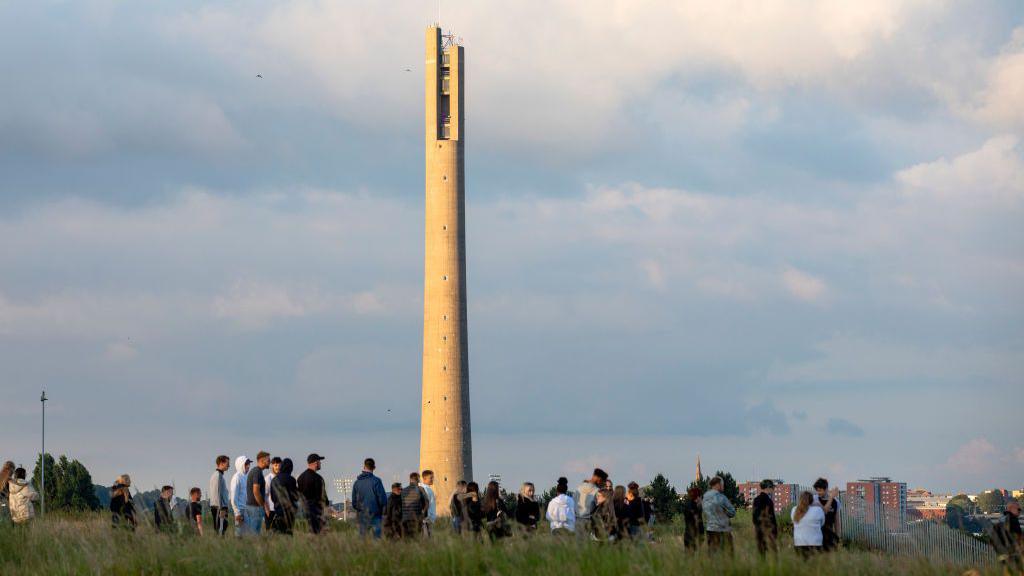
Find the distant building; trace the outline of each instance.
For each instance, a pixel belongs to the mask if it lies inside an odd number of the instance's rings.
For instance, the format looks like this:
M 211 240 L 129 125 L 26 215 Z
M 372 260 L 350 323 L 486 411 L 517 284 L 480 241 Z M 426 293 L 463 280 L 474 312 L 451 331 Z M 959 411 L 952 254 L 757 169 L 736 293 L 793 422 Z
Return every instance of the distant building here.
M 908 520 L 932 520 L 941 521 L 945 520 L 946 514 L 946 507 L 951 499 L 952 495 L 935 494 L 923 489 L 908 490 L 907 497 L 907 516 Z
M 799 485 L 785 483 L 780 479 L 776 479 L 772 494 L 774 507 L 777 514 L 782 512 L 790 505 L 797 501 L 800 491 Z M 738 485 L 739 492 L 744 498 L 748 504 L 760 493 L 760 481 L 750 481 Z
M 846 500 L 848 513 L 854 518 L 867 524 L 882 527 L 890 531 L 902 530 L 907 521 L 907 488 L 905 482 L 895 482 L 887 477 L 876 477 L 847 483 Z

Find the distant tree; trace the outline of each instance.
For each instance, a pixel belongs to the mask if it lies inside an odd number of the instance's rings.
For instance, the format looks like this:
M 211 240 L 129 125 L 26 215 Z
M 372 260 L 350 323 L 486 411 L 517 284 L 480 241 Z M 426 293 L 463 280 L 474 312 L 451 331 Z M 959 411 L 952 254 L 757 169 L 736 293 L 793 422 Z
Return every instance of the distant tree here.
M 42 470 L 45 468 L 45 497 L 47 510 L 54 509 L 58 488 L 56 462 L 51 454 L 47 453 L 38 457 L 36 461 L 32 476 L 32 483 L 35 489 L 42 494 L 41 488 L 43 480 Z
M 962 494 L 953 497 L 947 504 L 946 509 L 946 522 L 952 528 L 964 530 L 969 530 L 972 523 L 970 516 L 975 511 L 975 506 L 966 495 Z
M 1004 511 L 1005 501 L 1002 493 L 997 490 L 990 490 L 979 494 L 976 499 L 975 503 L 978 509 L 987 514 L 994 513 L 1000 513 Z
M 79 460 L 72 460 L 67 466 L 64 472 L 64 480 L 69 488 L 70 497 L 66 504 L 68 509 L 75 510 L 96 510 L 100 508 L 100 502 L 96 495 L 91 475 L 85 466 Z
M 687 487 L 687 491 L 693 488 L 697 488 L 702 493 L 707 491 L 710 478 L 708 477 L 702 477 L 701 479 L 692 481 Z
M 47 510 L 97 510 L 101 505 L 96 495 L 91 475 L 83 464 L 77 460 L 69 460 L 64 454 L 55 462 L 51 454 L 46 454 L 44 458 L 46 474 L 46 486 Z M 40 464 L 38 459 L 33 474 L 33 483 L 38 490 L 42 483 L 42 472 Z
M 499 488 L 499 495 L 506 507 L 509 516 L 515 518 L 515 510 L 517 506 L 517 494 L 507 491 L 503 488 Z
M 110 487 L 97 484 L 93 484 L 93 492 L 101 509 L 109 507 L 111 498 L 110 491 Z
M 541 505 L 542 511 L 547 509 L 548 504 L 557 496 L 556 487 L 552 485 L 552 487 L 540 494 L 539 501 Z
M 676 489 L 672 486 L 667 478 L 662 474 L 658 472 L 648 485 L 643 488 L 643 495 L 652 500 L 654 511 L 659 523 L 668 523 L 681 509 L 681 504 Z
M 743 507 L 746 505 L 744 496 L 740 492 L 737 483 L 731 473 L 719 470 L 718 469 L 712 477 L 717 476 L 723 478 L 723 493 L 735 507 Z M 698 481 L 696 480 L 690 483 L 688 489 L 694 487 L 700 488 L 702 493 L 707 491 L 709 482 L 711 477 L 706 477 Z
M 136 492 L 133 497 L 136 510 L 152 510 L 160 496 L 160 488 L 155 488 L 151 490 L 143 492 Z

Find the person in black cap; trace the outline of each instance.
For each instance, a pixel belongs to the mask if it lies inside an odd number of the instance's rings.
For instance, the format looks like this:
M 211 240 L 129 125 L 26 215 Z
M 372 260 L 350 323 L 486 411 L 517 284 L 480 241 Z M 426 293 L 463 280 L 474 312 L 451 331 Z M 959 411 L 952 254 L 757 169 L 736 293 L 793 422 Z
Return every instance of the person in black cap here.
M 318 534 L 322 531 L 324 507 L 328 505 L 325 480 L 317 473 L 321 468 L 320 462 L 326 458 L 312 452 L 307 459 L 307 469 L 297 478 L 297 487 L 305 503 L 307 517 L 311 530 L 314 534 Z

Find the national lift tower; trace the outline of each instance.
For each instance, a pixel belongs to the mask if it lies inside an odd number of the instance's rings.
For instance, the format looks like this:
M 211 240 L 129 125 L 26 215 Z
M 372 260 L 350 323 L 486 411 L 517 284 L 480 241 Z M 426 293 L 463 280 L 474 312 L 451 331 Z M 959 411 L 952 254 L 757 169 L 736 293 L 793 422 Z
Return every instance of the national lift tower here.
M 425 31 L 425 218 L 424 301 L 420 469 L 432 469 L 435 475 L 435 490 L 438 512 L 444 514 L 457 481 L 473 479 L 469 384 L 466 279 L 464 164 L 465 136 L 464 48 L 435 25 Z

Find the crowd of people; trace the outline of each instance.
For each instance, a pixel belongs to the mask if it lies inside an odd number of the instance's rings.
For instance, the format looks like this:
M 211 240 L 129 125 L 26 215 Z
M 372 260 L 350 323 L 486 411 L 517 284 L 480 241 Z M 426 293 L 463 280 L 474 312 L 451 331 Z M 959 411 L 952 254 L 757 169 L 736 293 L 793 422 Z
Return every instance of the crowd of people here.
M 571 491 L 566 477 L 559 478 L 545 509 L 533 483 L 522 484 L 511 515 L 497 481 L 487 482 L 482 495 L 476 481 L 459 481 L 447 505 L 452 532 L 498 540 L 517 532 L 529 535 L 540 529 L 542 517 L 553 535 L 605 542 L 650 540 L 655 514 L 650 501 L 641 497 L 639 484 L 615 485 L 604 470 L 596 467 L 591 476 Z M 325 511 L 330 504 L 321 470 L 322 455 L 308 454 L 306 469 L 295 478 L 293 461 L 260 451 L 254 461 L 243 454 L 234 459 L 234 473 L 226 480 L 231 460 L 227 455 L 217 456 L 206 494 L 214 533 L 223 536 L 233 524 L 236 537 L 258 535 L 264 531 L 291 535 L 301 512 L 312 534 L 320 534 L 326 528 Z M 399 540 L 429 539 L 439 518 L 433 471 L 411 472 L 407 486 L 397 482 L 386 492 L 373 458 L 367 458 L 352 487 L 351 500 L 361 536 Z M 710 478 L 706 492 L 691 486 L 681 504 L 684 547 L 694 551 L 703 546 L 711 553 L 731 554 L 734 548 L 732 523 L 737 511 L 724 492 L 723 478 Z M 814 492 L 803 491 L 791 511 L 794 549 L 804 558 L 838 548 L 839 491 L 821 477 L 813 485 Z M 190 489 L 183 516 L 174 513 L 174 486 L 163 486 L 153 506 L 153 524 L 158 531 L 204 533 L 203 490 L 197 486 Z M 26 470 L 7 461 L 0 470 L 0 515 L 19 525 L 31 521 L 39 496 L 26 477 Z M 778 553 L 779 530 L 771 480 L 763 480 L 750 508 L 758 552 L 762 555 Z M 111 488 L 110 512 L 114 529 L 135 530 L 139 522 L 129 474 L 120 475 Z M 1020 505 L 1012 501 L 1006 507 L 1004 527 L 1009 540 L 1021 546 Z

